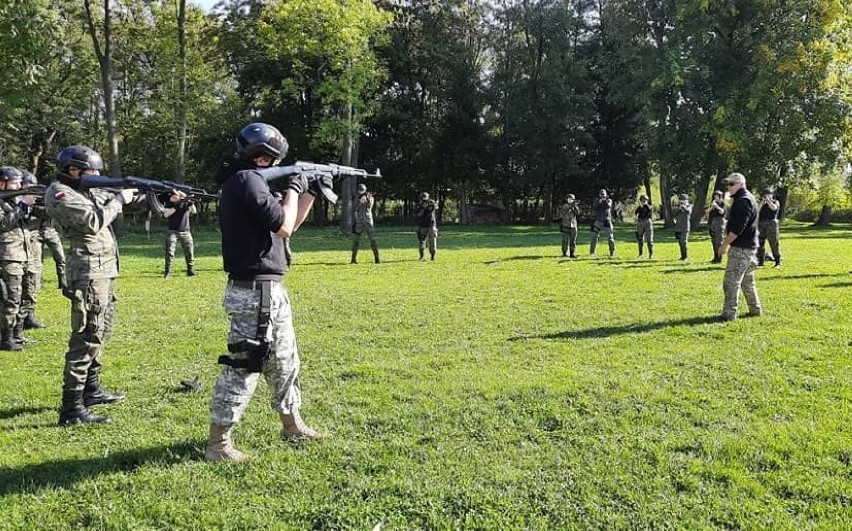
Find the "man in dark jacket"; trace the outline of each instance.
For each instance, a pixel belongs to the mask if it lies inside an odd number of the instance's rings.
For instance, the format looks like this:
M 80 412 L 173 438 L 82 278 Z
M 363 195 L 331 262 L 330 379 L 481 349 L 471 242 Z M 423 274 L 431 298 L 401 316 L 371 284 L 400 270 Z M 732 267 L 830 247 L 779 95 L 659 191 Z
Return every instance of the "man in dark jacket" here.
M 733 200 L 727 229 L 728 233 L 717 251 L 720 258 L 728 252 L 728 260 L 723 283 L 725 297 L 721 318 L 726 321 L 731 321 L 737 318 L 738 299 L 741 288 L 749 308 L 748 316 L 761 316 L 762 309 L 755 282 L 754 272 L 757 267 L 758 227 L 758 210 L 754 196 L 747 190 L 745 177 L 739 173 L 733 173 L 724 180 Z

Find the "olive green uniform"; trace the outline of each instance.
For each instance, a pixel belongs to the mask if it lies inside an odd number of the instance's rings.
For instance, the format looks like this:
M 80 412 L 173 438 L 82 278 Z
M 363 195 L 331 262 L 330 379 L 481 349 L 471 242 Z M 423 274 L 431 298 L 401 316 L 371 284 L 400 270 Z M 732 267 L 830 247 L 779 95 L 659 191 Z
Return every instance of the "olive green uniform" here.
M 2 218 L 0 218 L 0 278 L 2 278 L 3 292 L 2 319 L 0 319 L 0 330 L 4 342 L 8 340 L 14 329 L 22 326 L 22 320 L 19 322 L 22 299 L 24 273 L 31 256 L 30 241 L 30 236 L 25 224 L 29 218 L 28 207 L 20 202 L 19 197 L 12 200 L 0 200 L 0 209 L 2 209 Z
M 80 192 L 62 183 L 55 182 L 46 190 L 45 201 L 47 212 L 61 228 L 68 242 L 67 265 L 66 272 L 71 302 L 71 333 L 65 358 L 63 392 L 82 391 L 88 380 L 97 381 L 101 366 L 101 354 L 112 333 L 114 323 L 115 301 L 114 288 L 119 269 L 118 251 L 111 224 L 122 211 L 122 204 L 110 194 L 97 190 Z

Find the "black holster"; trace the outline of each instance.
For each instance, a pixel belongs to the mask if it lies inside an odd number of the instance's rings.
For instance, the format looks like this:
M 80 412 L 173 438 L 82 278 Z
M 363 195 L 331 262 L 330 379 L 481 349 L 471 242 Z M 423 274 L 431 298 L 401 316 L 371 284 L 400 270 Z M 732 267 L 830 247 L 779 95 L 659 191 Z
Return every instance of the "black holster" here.
M 228 353 L 247 352 L 248 357 L 244 359 L 235 359 L 227 355 L 219 356 L 218 363 L 236 368 L 242 368 L 251 373 L 257 373 L 262 372 L 266 360 L 271 352 L 271 346 L 266 337 L 270 321 L 271 293 L 272 281 L 257 281 L 261 294 L 260 306 L 258 314 L 258 326 L 255 338 L 228 344 Z

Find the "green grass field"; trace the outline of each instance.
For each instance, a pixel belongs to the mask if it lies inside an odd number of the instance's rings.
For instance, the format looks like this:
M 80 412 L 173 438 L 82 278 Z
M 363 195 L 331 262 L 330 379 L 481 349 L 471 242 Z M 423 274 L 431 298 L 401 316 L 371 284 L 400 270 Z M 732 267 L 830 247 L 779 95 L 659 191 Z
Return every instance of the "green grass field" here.
M 0 352 L 0 529 L 373 529 L 518 529 L 659 528 L 852 529 L 852 227 L 816 230 L 797 223 L 782 226 L 783 269 L 757 272 L 765 317 L 722 324 L 713 320 L 721 311 L 723 266 L 708 264 L 712 252 L 705 232 L 693 233 L 689 263 L 681 263 L 672 233 L 658 229 L 655 261 L 638 260 L 630 226 L 619 229 L 616 257 L 588 257 L 588 231 L 581 232 L 580 260 L 558 259 L 560 236 L 553 227 L 443 228 L 437 262 L 419 262 L 412 228 L 382 228 L 379 233 L 384 263 L 374 266 L 368 248 L 358 265 L 349 265 L 349 240 L 332 229 L 305 229 L 292 240 L 297 264 L 286 280 L 292 296 L 301 356 L 305 420 L 333 436 L 321 441 L 283 443 L 263 383 L 235 434 L 237 446 L 251 456 L 246 464 L 210 464 L 203 461 L 211 386 L 219 372 L 228 323 L 220 304 L 225 282 L 216 232 L 196 232 L 199 276 L 162 279 L 161 233 L 151 242 L 134 233 L 121 238 L 123 272 L 118 287 L 118 327 L 104 357 L 104 384 L 129 395 L 126 402 L 97 409 L 115 419 L 110 426 L 55 427 L 70 309 L 56 288 L 50 259 L 38 314 L 50 327 L 27 333 L 38 342 L 22 353 Z M 200 393 L 179 393 L 178 381 L 199 375 L 205 386 Z

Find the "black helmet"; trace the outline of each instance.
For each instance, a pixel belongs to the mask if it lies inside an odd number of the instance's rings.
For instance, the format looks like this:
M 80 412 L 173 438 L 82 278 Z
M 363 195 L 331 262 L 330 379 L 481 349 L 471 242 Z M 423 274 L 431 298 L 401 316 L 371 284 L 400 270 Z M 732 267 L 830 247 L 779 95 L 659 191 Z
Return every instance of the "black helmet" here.
M 648 196 L 643 194 L 644 195 L 640 195 L 639 200 L 642 201 L 647 201 L 649 200 Z
M 599 196 L 600 198 L 604 198 L 608 197 L 608 194 L 606 190 L 605 189 L 601 189 L 599 192 Z
M 73 145 L 65 148 L 60 151 L 57 157 L 57 167 L 61 172 L 66 173 L 71 166 L 85 170 L 91 169 L 100 170 L 104 168 L 102 157 L 90 147 L 79 145 Z
M 420 200 L 423 201 L 428 200 L 429 198 L 429 193 L 424 191 L 425 192 L 421 192 L 420 196 Z
M 771 188 L 766 188 L 762 190 L 762 195 L 772 195 L 774 194 L 774 190 Z
M 263 123 L 253 123 L 242 128 L 236 137 L 237 151 L 241 158 L 245 160 L 250 160 L 256 157 L 265 155 L 271 157 L 276 163 L 285 157 L 288 151 L 288 144 L 286 140 L 278 129 L 270 125 Z
M 10 166 L 2 166 L 0 169 L 0 180 L 5 182 L 10 181 L 22 181 L 22 173 L 17 168 Z
M 22 170 L 22 185 L 26 185 L 33 186 L 37 185 L 38 183 L 37 179 L 34 174 L 26 170 Z
M 360 194 L 364 194 L 367 192 L 367 188 L 365 184 L 361 183 L 362 184 L 358 184 L 357 188 L 357 192 L 360 196 Z
M 575 200 L 575 198 L 574 194 L 568 193 L 567 195 L 566 193 L 565 199 Z
M 689 196 L 687 194 L 683 193 L 681 194 L 679 194 L 678 199 L 681 201 L 687 201 L 689 200 Z
M 724 193 L 720 190 L 715 190 L 713 195 L 716 196 L 724 196 Z

